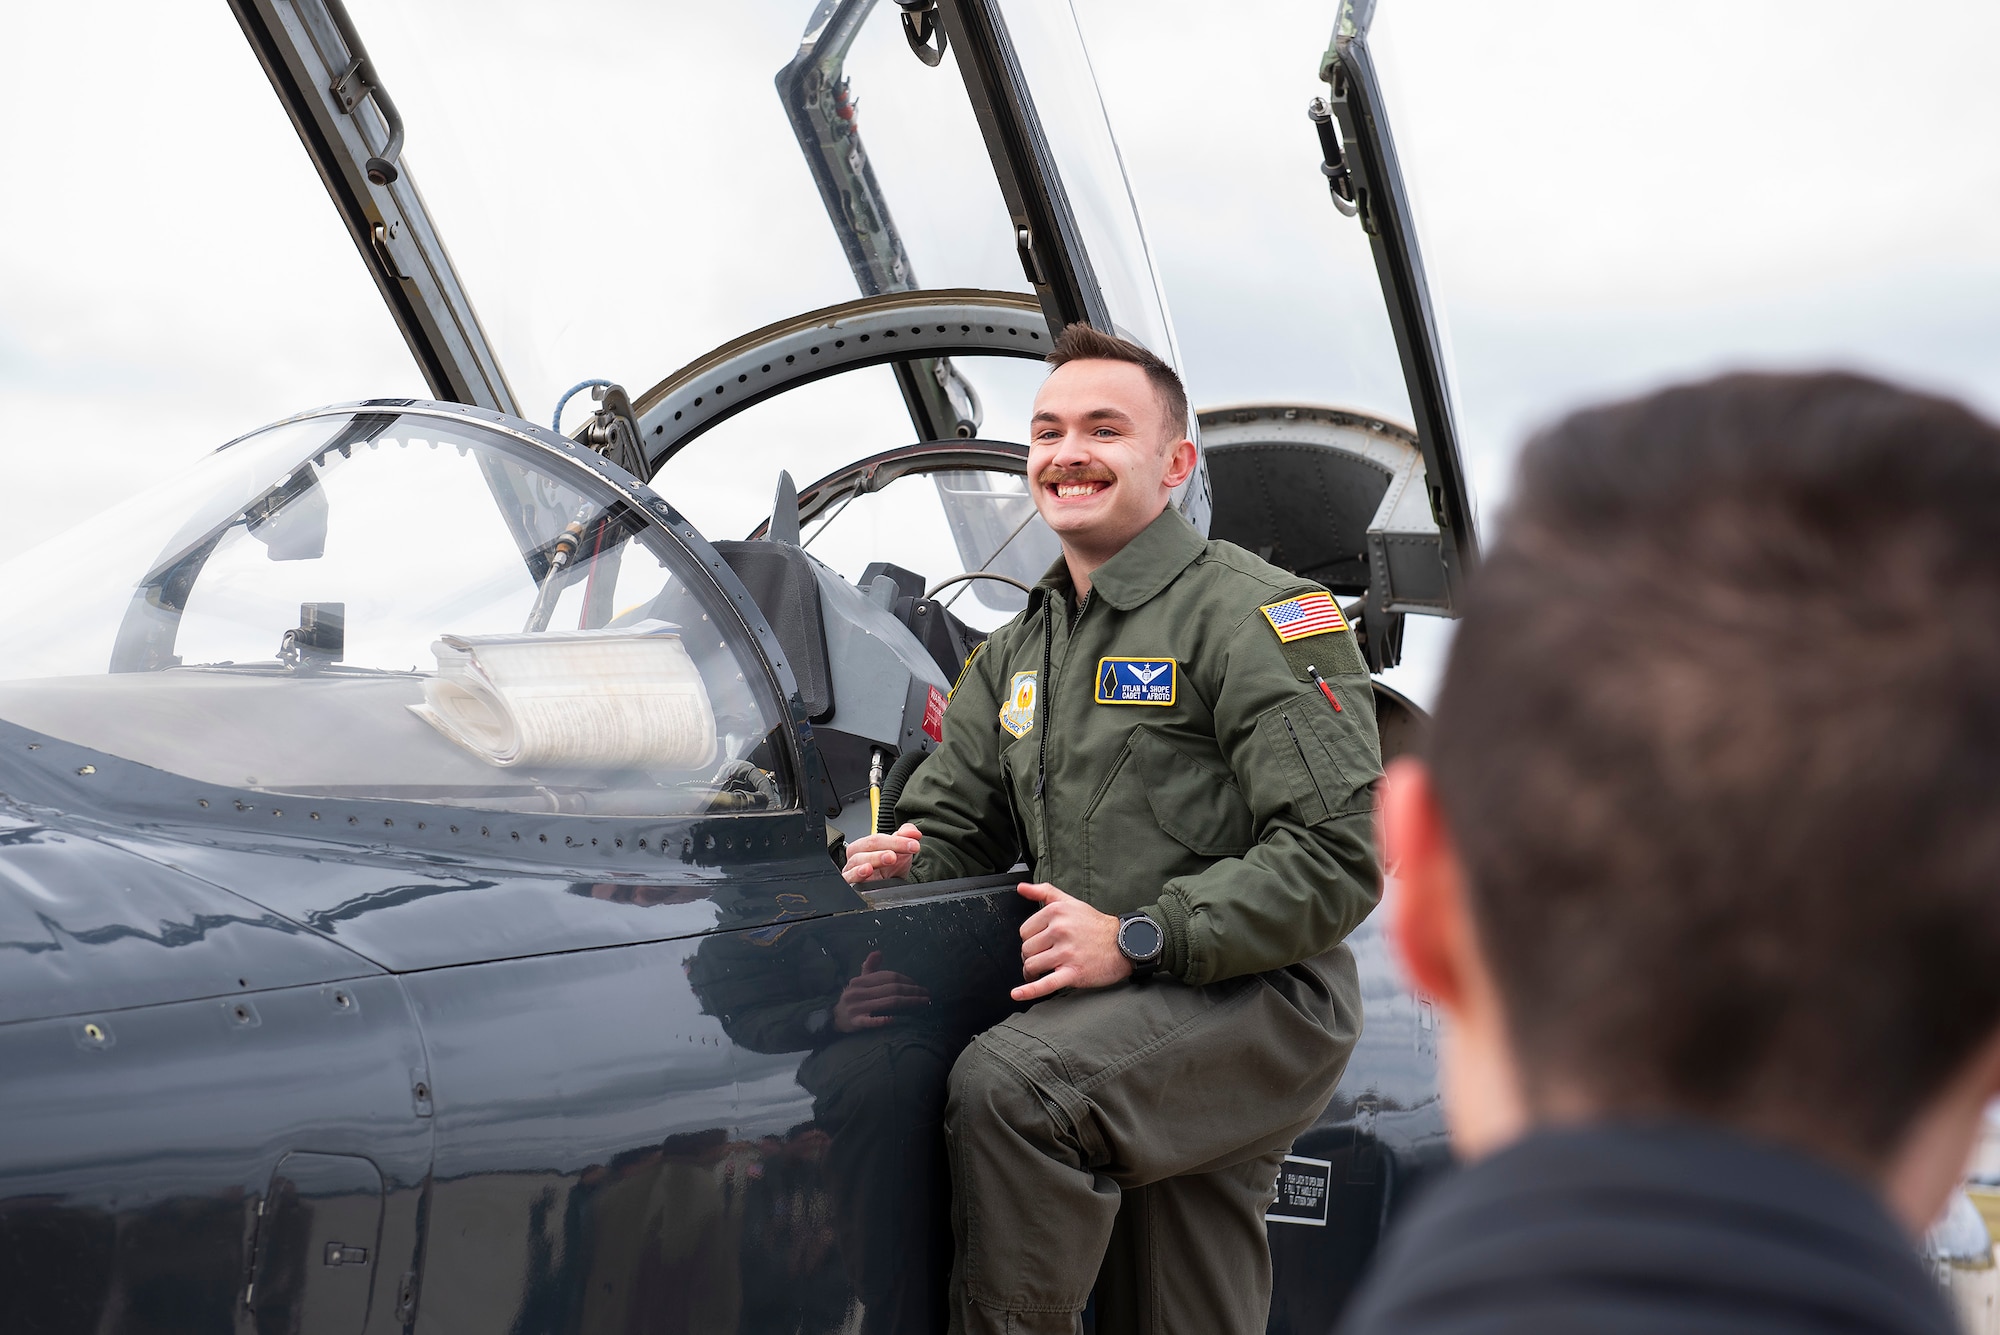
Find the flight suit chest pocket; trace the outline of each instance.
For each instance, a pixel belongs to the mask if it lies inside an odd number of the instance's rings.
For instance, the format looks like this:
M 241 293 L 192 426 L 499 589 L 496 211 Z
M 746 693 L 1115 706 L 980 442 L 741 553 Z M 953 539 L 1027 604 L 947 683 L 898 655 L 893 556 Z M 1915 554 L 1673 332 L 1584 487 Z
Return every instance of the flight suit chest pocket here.
M 1031 733 L 1028 738 L 1014 742 L 1002 750 L 1000 759 L 1003 773 L 1003 787 L 1009 803 L 1011 818 L 1020 848 L 1020 856 L 1031 868 L 1036 865 L 1041 842 L 1040 806 L 1033 798 L 1038 766 L 1039 737 Z
M 1158 828 L 1191 851 L 1205 857 L 1240 856 L 1254 843 L 1253 816 L 1232 775 L 1220 766 L 1219 756 L 1210 761 L 1199 760 L 1149 728 L 1136 728 L 1130 738 L 1128 764 L 1142 784 Z

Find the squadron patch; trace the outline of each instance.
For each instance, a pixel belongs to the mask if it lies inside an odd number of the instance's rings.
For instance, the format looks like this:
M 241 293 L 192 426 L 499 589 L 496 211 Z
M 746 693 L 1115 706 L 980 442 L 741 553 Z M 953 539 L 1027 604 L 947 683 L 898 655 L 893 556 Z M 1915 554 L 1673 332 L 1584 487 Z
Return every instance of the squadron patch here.
M 1322 633 L 1347 630 L 1348 626 L 1337 604 L 1328 593 L 1322 591 L 1305 594 L 1260 608 L 1283 644 Z
M 1030 670 L 1014 673 L 1011 679 L 1007 698 L 1003 703 L 998 715 L 1001 726 L 1017 739 L 1025 736 L 1034 725 L 1037 702 L 1037 671 Z
M 1098 663 L 1096 702 L 1102 704 L 1171 706 L 1175 703 L 1177 688 L 1177 661 L 1171 658 L 1104 657 Z

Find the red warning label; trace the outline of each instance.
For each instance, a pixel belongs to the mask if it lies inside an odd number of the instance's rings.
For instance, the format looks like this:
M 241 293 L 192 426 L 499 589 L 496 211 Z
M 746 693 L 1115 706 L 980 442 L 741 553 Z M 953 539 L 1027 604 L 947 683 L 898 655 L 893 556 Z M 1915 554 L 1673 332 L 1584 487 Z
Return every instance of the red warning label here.
M 930 686 L 922 723 L 923 732 L 935 742 L 941 742 L 943 722 L 948 697 L 934 686 Z

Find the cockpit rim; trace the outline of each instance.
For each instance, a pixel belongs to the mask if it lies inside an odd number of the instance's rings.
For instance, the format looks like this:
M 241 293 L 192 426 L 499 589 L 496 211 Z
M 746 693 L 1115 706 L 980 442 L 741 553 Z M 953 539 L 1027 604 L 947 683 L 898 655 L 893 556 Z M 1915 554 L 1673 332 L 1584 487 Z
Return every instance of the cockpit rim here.
M 799 522 L 811 522 L 835 502 L 852 495 L 874 493 L 903 477 L 934 472 L 983 469 L 1025 474 L 1029 448 L 1019 443 L 981 438 L 920 442 L 899 446 L 847 464 L 801 488 L 797 497 Z M 764 538 L 770 529 L 768 517 L 746 536 L 752 540 Z
M 660 380 L 634 400 L 634 412 L 655 472 L 706 431 L 749 407 L 804 384 L 855 369 L 934 356 L 990 355 L 1032 360 L 1044 358 L 1052 344 L 1045 315 L 1033 295 L 986 289 L 922 289 L 855 299 L 796 314 L 731 339 Z M 701 389 L 712 379 L 718 382 L 714 390 Z

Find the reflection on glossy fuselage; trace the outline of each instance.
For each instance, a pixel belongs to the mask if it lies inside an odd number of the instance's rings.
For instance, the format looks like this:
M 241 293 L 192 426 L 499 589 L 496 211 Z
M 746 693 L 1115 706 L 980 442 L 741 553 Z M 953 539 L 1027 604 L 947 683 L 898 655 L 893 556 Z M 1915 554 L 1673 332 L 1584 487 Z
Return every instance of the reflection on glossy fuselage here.
M 946 1079 L 961 1048 L 1014 1007 L 1007 994 L 1018 978 L 1017 929 L 1029 906 L 1007 891 L 709 938 L 692 961 L 689 976 L 697 996 L 743 1051 L 795 1058 L 771 1072 L 790 1074 L 811 1097 L 811 1128 L 779 1128 L 785 1094 L 770 1087 L 770 1102 L 757 1109 L 760 1130 L 787 1143 L 812 1146 L 846 1283 L 866 1311 L 862 1329 L 872 1334 L 943 1329 L 950 1250 L 948 1177 L 943 1131 Z M 892 980 L 910 993 L 901 1009 L 879 1008 L 856 999 L 872 980 Z

